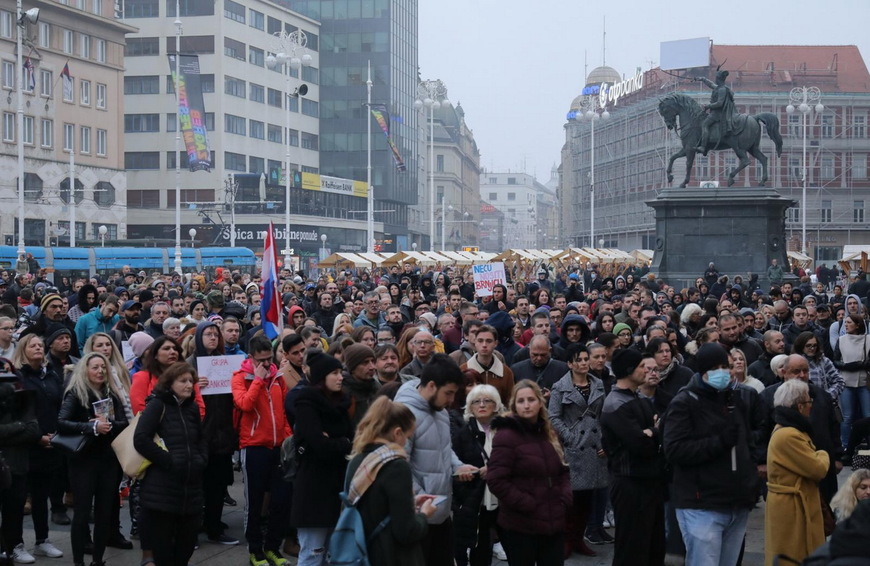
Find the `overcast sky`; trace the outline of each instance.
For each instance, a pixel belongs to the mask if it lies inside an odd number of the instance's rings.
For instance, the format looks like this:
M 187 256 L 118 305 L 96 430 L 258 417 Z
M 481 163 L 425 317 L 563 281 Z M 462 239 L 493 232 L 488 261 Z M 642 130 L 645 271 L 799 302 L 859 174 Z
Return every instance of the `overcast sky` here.
M 518 171 L 533 174 L 545 182 L 554 163 L 558 164 L 564 137 L 563 125 L 571 100 L 580 93 L 585 81 L 584 56 L 590 70 L 602 64 L 602 33 L 606 16 L 606 64 L 628 77 L 640 66 L 646 69 L 659 64 L 659 42 L 708 36 L 717 44 L 857 45 L 866 61 L 870 64 L 870 0 L 794 0 L 782 2 L 770 0 L 727 0 L 718 2 L 626 0 L 607 2 L 582 2 L 578 0 L 419 0 L 419 59 L 422 79 L 441 79 L 446 83 L 452 103 L 461 102 L 481 153 L 481 166 L 492 171 Z

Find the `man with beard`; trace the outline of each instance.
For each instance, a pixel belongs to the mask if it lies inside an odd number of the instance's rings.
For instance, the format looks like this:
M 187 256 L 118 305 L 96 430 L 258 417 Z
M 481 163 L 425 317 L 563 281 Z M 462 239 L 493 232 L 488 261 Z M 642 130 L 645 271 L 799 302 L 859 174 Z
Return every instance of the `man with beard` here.
M 72 334 L 71 339 L 72 343 L 70 352 L 76 356 L 80 351 L 80 347 L 74 333 L 75 326 L 64 314 L 63 300 L 58 294 L 52 293 L 42 298 L 40 305 L 40 314 L 38 315 L 34 324 L 28 327 L 21 333 L 21 337 L 25 336 L 32 333 L 42 337 L 46 337 L 59 327 L 66 327 Z
M 381 344 L 374 350 L 375 358 L 375 367 L 377 380 L 382 386 L 395 381 L 399 378 L 399 358 L 398 349 L 392 344 Z
M 749 366 L 756 361 L 762 354 L 762 348 L 753 340 L 747 338 L 741 334 L 737 318 L 736 316 L 729 314 L 723 314 L 718 320 L 721 345 L 728 351 L 733 348 L 738 348 L 743 352 L 746 358 L 746 362 Z
M 434 352 L 434 337 L 428 330 L 422 329 L 413 336 L 409 343 L 414 353 L 413 359 L 405 366 L 400 371 L 401 373 L 418 377 L 422 374 L 424 365 L 431 359 Z
M 187 312 L 185 308 L 185 301 L 183 297 L 175 296 L 171 301 L 171 313 L 174 318 L 183 318 L 187 316 Z
M 778 382 L 778 378 L 770 367 L 770 363 L 773 358 L 785 352 L 785 343 L 783 333 L 775 330 L 769 330 L 763 334 L 763 352 L 756 361 L 748 366 L 747 371 L 748 375 L 754 377 L 762 382 L 766 386 L 770 386 Z
M 312 314 L 312 318 L 316 321 L 318 326 L 321 327 L 329 335 L 332 331 L 334 321 L 337 315 L 333 308 L 333 295 L 326 290 L 319 295 L 319 308 Z
M 136 332 L 144 331 L 144 326 L 139 322 L 142 307 L 141 303 L 131 300 L 127 300 L 121 307 L 121 318 L 116 325 L 111 334 L 119 348 L 122 348 L 122 343 L 129 340 L 130 336 Z
M 75 365 L 79 360 L 79 358 L 71 355 L 72 333 L 65 327 L 57 327 L 45 340 L 45 347 L 47 351 L 47 360 L 48 364 L 57 375 L 63 379 L 65 374 L 64 368 L 69 365 Z
M 152 308 L 151 316 L 145 324 L 145 332 L 154 338 L 155 340 L 163 335 L 163 323 L 169 316 L 170 311 L 169 306 L 166 302 L 161 301 L 154 304 Z
M 350 420 L 355 429 L 378 394 L 380 386 L 380 381 L 376 379 L 375 352 L 370 348 L 362 344 L 354 344 L 345 348 L 342 357 L 347 370 L 344 374 L 342 385 L 343 392 L 351 397 Z
M 527 379 L 534 381 L 542 388 L 545 398 L 549 399 L 549 391 L 555 382 L 562 378 L 568 371 L 567 363 L 552 358 L 552 347 L 548 337 L 542 333 L 533 336 L 528 345 L 529 358 L 511 366 L 515 382 Z
M 365 294 L 363 300 L 364 310 L 359 313 L 353 323 L 353 327 L 367 326 L 376 331 L 380 324 L 385 321 L 385 316 L 381 313 L 380 304 L 380 299 L 378 293 L 372 291 Z

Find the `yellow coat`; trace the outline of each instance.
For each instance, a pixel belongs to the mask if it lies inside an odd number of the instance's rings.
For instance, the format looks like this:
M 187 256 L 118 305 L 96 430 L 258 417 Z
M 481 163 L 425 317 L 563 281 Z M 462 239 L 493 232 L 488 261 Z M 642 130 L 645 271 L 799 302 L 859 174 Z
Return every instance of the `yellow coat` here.
M 793 427 L 784 427 L 776 425 L 769 444 L 767 460 L 768 482 L 768 493 L 765 518 L 765 565 L 773 565 L 773 558 L 779 554 L 783 554 L 799 562 L 803 560 L 825 541 L 818 482 L 826 476 L 829 468 L 829 455 L 824 451 L 816 450 L 809 436 Z

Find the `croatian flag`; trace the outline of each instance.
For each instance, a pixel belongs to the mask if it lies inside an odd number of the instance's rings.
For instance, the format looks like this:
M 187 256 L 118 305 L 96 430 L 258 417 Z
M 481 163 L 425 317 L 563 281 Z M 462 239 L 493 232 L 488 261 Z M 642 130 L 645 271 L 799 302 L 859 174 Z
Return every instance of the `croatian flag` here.
M 262 269 L 261 275 L 264 289 L 261 301 L 261 318 L 263 331 L 270 340 L 278 337 L 283 329 L 282 304 L 279 292 L 277 262 L 277 251 L 273 235 L 273 225 L 271 221 L 265 239 Z

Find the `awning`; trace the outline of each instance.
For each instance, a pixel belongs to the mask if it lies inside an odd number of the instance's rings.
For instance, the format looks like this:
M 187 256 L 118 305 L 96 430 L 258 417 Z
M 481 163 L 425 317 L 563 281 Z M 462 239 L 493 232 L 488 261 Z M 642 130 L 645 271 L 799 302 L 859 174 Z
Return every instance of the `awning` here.
M 639 261 L 648 262 L 652 261 L 654 256 L 654 251 L 647 249 L 636 249 L 630 252 L 630 254 Z
M 382 265 L 387 258 L 375 252 L 364 252 L 355 254 L 368 260 L 373 264 L 377 266 Z
M 804 268 L 811 266 L 814 260 L 809 256 L 800 252 L 794 251 L 788 251 L 787 254 L 788 259 L 793 263 L 798 265 L 799 267 Z
M 357 254 L 346 252 L 337 252 L 339 253 L 334 253 L 318 263 L 318 267 L 339 267 L 343 266 L 364 267 L 370 267 L 373 262 Z

